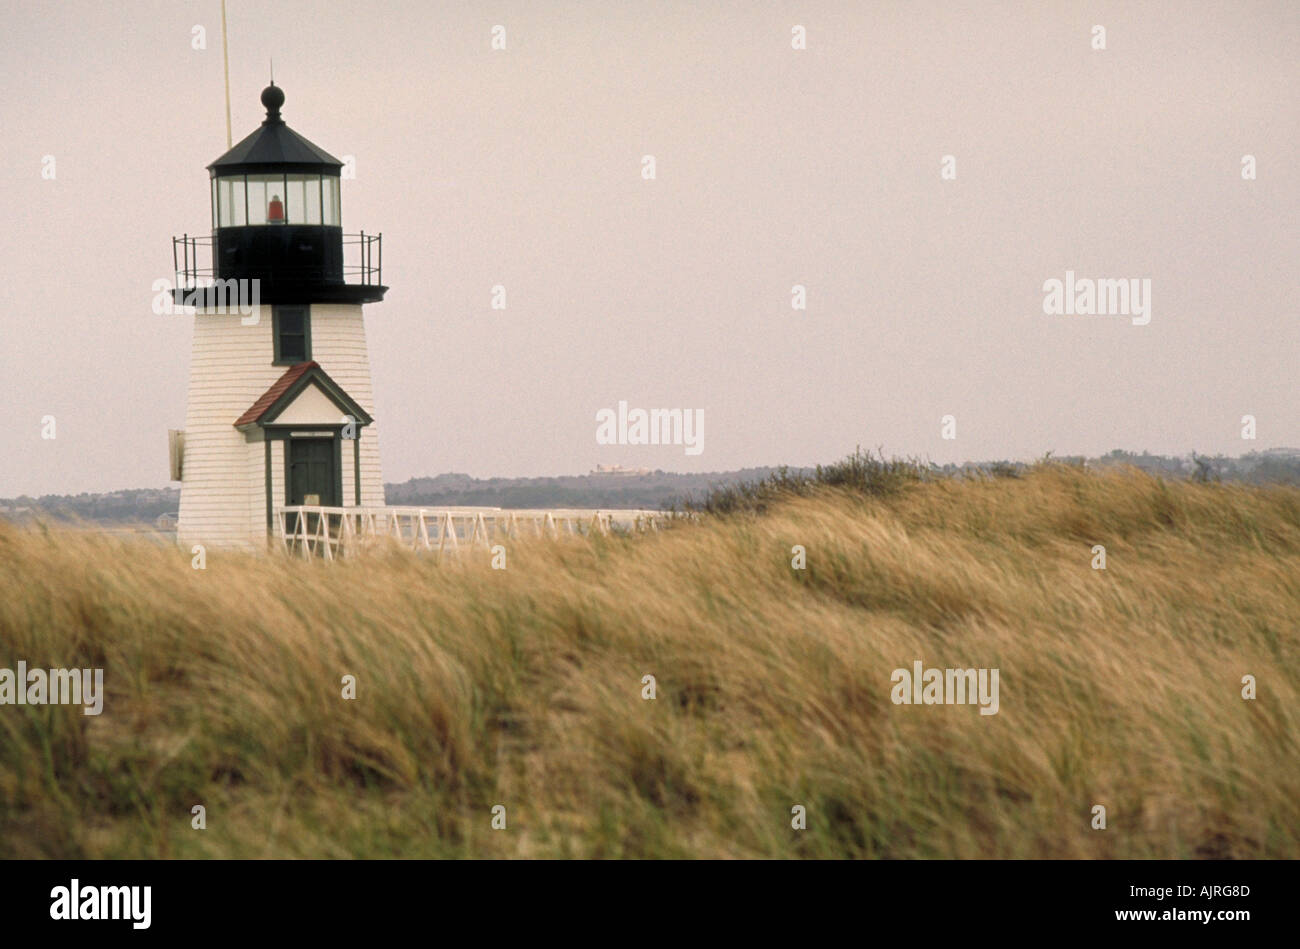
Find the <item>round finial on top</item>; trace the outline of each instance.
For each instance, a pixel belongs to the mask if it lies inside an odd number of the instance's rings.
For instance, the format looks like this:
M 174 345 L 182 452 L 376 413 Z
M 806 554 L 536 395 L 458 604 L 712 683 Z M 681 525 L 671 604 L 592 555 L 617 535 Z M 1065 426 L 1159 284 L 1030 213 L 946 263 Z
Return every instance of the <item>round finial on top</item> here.
M 261 94 L 261 102 L 267 110 L 267 119 L 275 121 L 280 119 L 280 109 L 285 100 L 284 92 L 273 83 L 264 89 Z

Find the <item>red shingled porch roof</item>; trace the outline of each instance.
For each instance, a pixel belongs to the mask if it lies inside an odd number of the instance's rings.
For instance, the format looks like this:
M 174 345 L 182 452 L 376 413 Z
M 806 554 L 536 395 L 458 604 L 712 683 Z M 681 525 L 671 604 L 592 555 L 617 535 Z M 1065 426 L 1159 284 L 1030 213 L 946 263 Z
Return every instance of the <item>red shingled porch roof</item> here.
M 293 365 L 234 422 L 235 427 L 255 423 L 284 395 L 286 391 L 306 373 L 320 367 L 314 360 Z

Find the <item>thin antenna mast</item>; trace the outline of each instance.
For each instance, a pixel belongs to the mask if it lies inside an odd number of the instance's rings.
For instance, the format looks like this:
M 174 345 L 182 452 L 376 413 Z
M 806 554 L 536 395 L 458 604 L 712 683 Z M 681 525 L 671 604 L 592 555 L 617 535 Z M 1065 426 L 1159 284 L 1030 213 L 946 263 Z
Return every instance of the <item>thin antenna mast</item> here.
M 221 0 L 222 31 L 223 56 L 225 91 L 227 148 L 232 147 L 230 92 L 226 15 L 226 5 L 225 0 Z

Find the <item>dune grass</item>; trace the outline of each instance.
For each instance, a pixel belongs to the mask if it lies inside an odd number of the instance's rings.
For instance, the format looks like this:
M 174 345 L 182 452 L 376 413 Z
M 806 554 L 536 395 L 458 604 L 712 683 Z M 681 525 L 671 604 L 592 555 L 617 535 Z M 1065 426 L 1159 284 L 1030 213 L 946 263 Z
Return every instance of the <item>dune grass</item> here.
M 68 706 L 0 706 L 0 855 L 8 857 L 930 857 L 1169 858 L 1300 857 L 1300 490 L 1199 484 L 1043 465 L 1016 478 L 963 481 L 905 479 L 884 493 L 815 484 L 766 498 L 761 515 L 737 507 L 650 536 L 510 544 L 506 570 L 492 570 L 486 552 L 443 566 L 396 550 L 336 565 L 209 551 L 206 570 L 192 570 L 190 553 L 125 538 L 0 526 L 0 666 L 103 667 L 108 698 L 98 718 Z M 892 705 L 890 672 L 920 659 L 928 666 L 1000 668 L 1000 713 L 984 717 L 971 705 Z M 1093 544 L 1106 545 L 1107 570 L 1091 570 Z M 807 808 L 807 830 L 791 829 L 791 806 Z M 1258 699 L 1243 701 L 1241 677 L 1257 677 Z M 1107 830 L 1090 827 L 1093 805 L 1107 807 Z M 792 546 L 807 548 L 807 570 L 791 569 Z M 505 805 L 507 829 L 493 830 L 491 808 Z M 193 805 L 206 807 L 206 830 L 191 828 Z M 356 676 L 356 699 L 342 699 L 342 676 Z M 642 699 L 644 675 L 656 676 L 657 698 Z

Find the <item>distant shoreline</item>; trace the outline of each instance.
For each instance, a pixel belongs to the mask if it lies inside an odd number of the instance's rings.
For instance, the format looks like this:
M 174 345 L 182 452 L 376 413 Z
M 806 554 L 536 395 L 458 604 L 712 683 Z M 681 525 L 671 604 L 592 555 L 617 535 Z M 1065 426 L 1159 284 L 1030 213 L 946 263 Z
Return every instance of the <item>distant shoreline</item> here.
M 582 475 L 523 478 L 475 478 L 465 474 L 449 473 L 385 484 L 386 504 L 403 506 L 486 506 L 506 508 L 625 508 L 662 509 L 703 497 L 713 487 L 760 480 L 782 469 L 778 465 L 721 472 L 693 473 L 635 470 L 600 471 Z M 1174 478 L 1189 478 L 1199 475 L 1227 482 L 1300 485 L 1300 449 L 1273 448 L 1236 457 L 1188 455 L 1170 456 L 1117 450 L 1100 457 L 1053 456 L 1054 460 L 1100 468 L 1127 464 L 1149 473 Z M 179 487 L 152 489 L 131 489 L 113 492 L 0 499 L 0 518 L 19 521 L 40 517 L 84 521 L 129 529 L 143 524 L 145 531 L 161 517 L 177 513 L 180 493 Z M 932 466 L 938 474 L 1026 468 L 1023 462 L 991 461 Z M 815 469 L 801 466 L 787 471 L 809 473 Z

